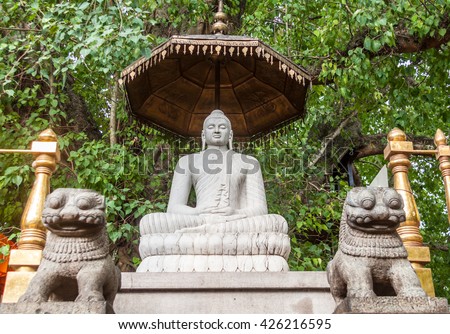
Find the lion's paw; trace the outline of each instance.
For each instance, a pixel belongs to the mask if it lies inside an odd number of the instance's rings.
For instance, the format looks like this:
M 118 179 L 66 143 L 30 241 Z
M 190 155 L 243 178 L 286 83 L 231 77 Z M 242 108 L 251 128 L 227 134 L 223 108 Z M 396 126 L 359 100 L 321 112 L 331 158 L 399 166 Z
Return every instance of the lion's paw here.
M 347 297 L 366 298 L 373 298 L 378 296 L 372 290 L 360 289 L 348 289 L 347 296 Z
M 398 292 L 397 296 L 400 297 L 427 297 L 427 295 L 424 290 L 420 287 L 409 287 L 406 289 L 404 289 Z

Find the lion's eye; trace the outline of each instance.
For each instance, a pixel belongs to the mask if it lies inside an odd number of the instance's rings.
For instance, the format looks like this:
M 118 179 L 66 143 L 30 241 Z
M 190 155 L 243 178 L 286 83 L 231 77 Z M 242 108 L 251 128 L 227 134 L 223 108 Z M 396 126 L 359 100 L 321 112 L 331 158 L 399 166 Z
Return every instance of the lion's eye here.
M 397 209 L 401 208 L 401 201 L 398 199 L 392 199 L 390 200 L 389 201 L 389 207 L 394 208 L 392 209 Z
M 398 193 L 393 189 L 389 189 L 385 191 L 383 198 L 384 203 L 390 208 L 395 209 L 401 209 L 402 207 L 402 200 Z
M 372 199 L 365 199 L 361 201 L 361 206 L 366 209 L 368 209 L 368 210 L 373 208 L 375 203 Z
M 57 209 L 61 207 L 62 205 L 62 204 L 61 200 L 55 197 L 52 197 L 47 200 L 47 206 L 52 209 Z
M 83 210 L 86 210 L 91 208 L 92 206 L 92 202 L 91 200 L 87 198 L 82 197 L 78 199 L 77 200 L 77 207 Z
M 362 208 L 368 210 L 372 209 L 375 205 L 376 201 L 374 194 L 370 191 L 366 189 L 362 191 L 358 197 L 359 198 L 359 202 Z

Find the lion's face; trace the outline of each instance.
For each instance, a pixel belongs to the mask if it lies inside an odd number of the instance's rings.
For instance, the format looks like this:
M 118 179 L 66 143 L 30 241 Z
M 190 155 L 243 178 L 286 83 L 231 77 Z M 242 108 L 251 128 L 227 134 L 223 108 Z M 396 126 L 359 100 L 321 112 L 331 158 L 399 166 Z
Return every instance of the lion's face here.
M 347 196 L 347 207 L 346 205 L 347 224 L 352 228 L 369 233 L 390 233 L 396 230 L 400 223 L 405 220 L 405 213 L 403 209 L 403 202 L 401 196 L 394 189 L 388 188 L 374 187 L 372 188 L 355 188 L 350 191 Z
M 62 236 L 79 237 L 94 234 L 103 228 L 105 224 L 105 216 L 104 212 L 105 206 L 105 202 L 103 196 L 91 190 L 81 189 L 62 188 L 56 190 L 47 196 L 45 207 L 43 211 L 42 219 L 45 226 L 52 232 L 58 235 Z

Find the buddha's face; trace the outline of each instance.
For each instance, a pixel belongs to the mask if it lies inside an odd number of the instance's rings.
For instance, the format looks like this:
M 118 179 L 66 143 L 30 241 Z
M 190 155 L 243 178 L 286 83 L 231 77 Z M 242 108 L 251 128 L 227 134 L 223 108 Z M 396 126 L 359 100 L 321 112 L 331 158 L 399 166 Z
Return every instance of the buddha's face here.
M 204 125 L 204 130 L 203 128 L 204 133 L 205 141 L 207 145 L 221 146 L 226 146 L 230 138 L 231 130 L 229 123 L 227 120 L 221 117 L 212 117 L 207 119 Z

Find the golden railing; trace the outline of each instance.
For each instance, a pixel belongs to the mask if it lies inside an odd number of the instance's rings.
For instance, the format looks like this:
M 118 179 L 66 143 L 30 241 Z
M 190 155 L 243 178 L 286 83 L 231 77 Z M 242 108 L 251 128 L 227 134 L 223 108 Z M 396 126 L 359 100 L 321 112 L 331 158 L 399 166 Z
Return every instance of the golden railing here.
M 388 167 L 391 169 L 393 175 L 394 187 L 399 193 L 403 199 L 406 216 L 406 221 L 401 224 L 397 231 L 401 238 L 408 252 L 408 258 L 416 272 L 422 284 L 422 286 L 429 296 L 434 296 L 435 294 L 431 273 L 431 269 L 425 267 L 426 264 L 430 262 L 430 252 L 429 248 L 423 245 L 423 239 L 420 233 L 420 218 L 414 196 L 412 192 L 408 177 L 408 170 L 411 165 L 409 157 L 412 155 L 435 155 L 439 162 L 444 181 L 447 208 L 449 212 L 448 217 L 450 224 L 450 148 L 446 143 L 446 138 L 442 131 L 438 129 L 435 136 L 435 140 L 436 150 L 414 150 L 412 142 L 406 140 L 406 134 L 398 128 L 395 128 L 388 133 L 388 144 L 384 151 L 384 158 L 389 161 Z
M 9 262 L 9 268 L 15 271 L 8 271 L 6 279 L 4 294 L 2 300 L 3 303 L 9 303 L 16 302 L 20 296 L 24 293 L 41 260 L 42 254 L 46 239 L 46 230 L 42 223 L 42 213 L 44 206 L 45 199 L 50 189 L 50 179 L 60 159 L 60 154 L 57 142 L 57 136 L 50 128 L 39 134 L 37 141 L 33 141 L 29 150 L 0 149 L 0 153 L 8 153 L 31 154 L 36 158 L 31 166 L 35 169 L 35 180 L 21 219 L 21 231 L 17 250 L 11 250 Z

